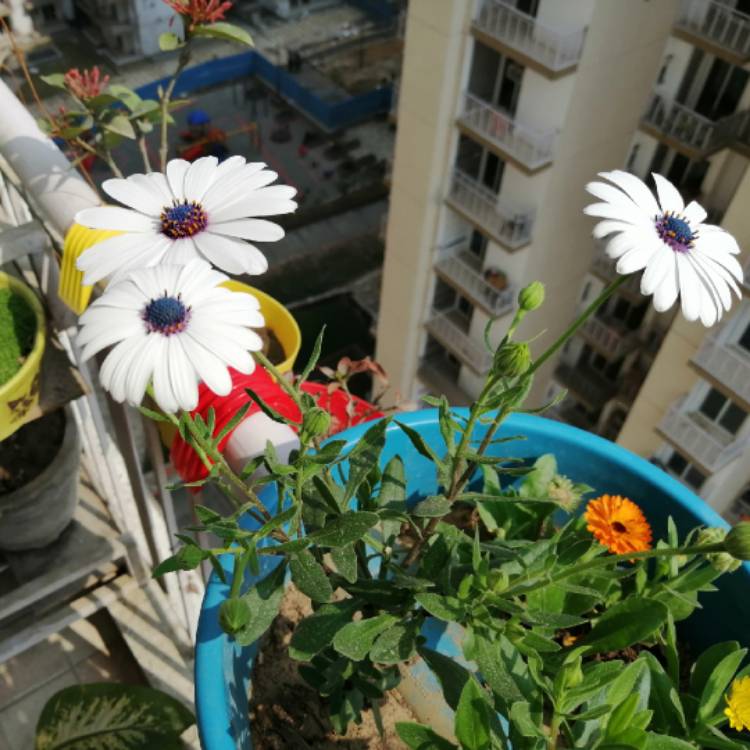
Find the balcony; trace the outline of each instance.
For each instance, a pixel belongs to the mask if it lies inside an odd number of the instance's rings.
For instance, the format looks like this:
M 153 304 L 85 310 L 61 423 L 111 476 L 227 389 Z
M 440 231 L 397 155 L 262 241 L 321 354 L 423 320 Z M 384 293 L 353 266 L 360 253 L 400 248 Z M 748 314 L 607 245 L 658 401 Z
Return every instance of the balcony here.
M 698 466 L 704 473 L 711 474 L 716 473 L 741 453 L 747 440 L 741 440 L 723 430 L 699 412 L 684 412 L 682 400 L 673 406 L 659 424 L 657 430 L 662 436 L 666 440 Z
M 599 409 L 617 394 L 617 383 L 610 381 L 597 371 L 587 366 L 573 366 L 562 362 L 555 371 L 554 376 L 555 380 L 568 390 L 571 395 L 584 404 L 594 409 Z
M 447 200 L 451 207 L 479 229 L 510 250 L 518 249 L 530 242 L 533 219 L 533 212 L 517 210 L 505 201 L 499 200 L 497 195 L 457 168 L 453 172 L 450 191 Z
M 491 316 L 496 317 L 512 311 L 515 306 L 517 288 L 513 285 L 509 285 L 504 289 L 499 289 L 487 281 L 482 274 L 478 259 L 462 246 L 457 249 L 444 249 L 440 251 L 435 267 L 439 276 Z
M 682 0 L 675 25 L 675 35 L 713 54 L 723 58 L 733 64 L 741 66 L 750 59 L 750 17 L 716 0 Z
M 445 395 L 452 406 L 466 406 L 472 403 L 473 399 L 456 383 L 457 373 L 445 357 L 439 354 L 435 354 L 423 358 L 420 362 L 417 373 L 418 377 L 431 393 L 436 396 Z
M 716 336 L 710 336 L 705 339 L 703 344 L 693 357 L 691 363 L 701 376 L 713 383 L 728 396 L 750 411 L 750 353 L 736 344 L 717 340 Z
M 585 28 L 572 31 L 563 31 L 547 25 L 513 7 L 502 0 L 482 0 L 479 12 L 474 22 L 473 31 L 477 38 L 500 52 L 516 59 L 523 64 L 550 78 L 556 78 L 569 73 L 575 69 L 580 58 L 585 37 Z
M 634 349 L 638 344 L 638 331 L 626 328 L 618 319 L 593 316 L 584 323 L 580 330 L 581 335 L 595 348 L 610 359 L 617 360 Z
M 642 118 L 640 128 L 653 137 L 671 147 L 675 148 L 692 159 L 702 159 L 724 148 L 733 147 L 746 155 L 750 155 L 750 110 L 741 111 L 715 121 L 701 115 L 687 106 L 657 94 L 653 94 Z
M 605 254 L 604 249 L 607 241 L 599 240 L 595 242 L 601 251 L 594 258 L 590 270 L 607 284 L 617 279 L 621 278 L 615 269 L 616 261 L 610 258 Z M 640 275 L 633 275 L 617 289 L 617 293 L 637 303 L 643 302 L 643 296 L 640 291 Z
M 512 162 L 524 171 L 533 173 L 549 165 L 553 157 L 553 149 L 556 135 L 555 131 L 537 131 L 518 122 L 490 104 L 470 93 L 465 94 L 463 111 L 458 121 L 459 127 L 468 131 L 470 135 L 503 158 Z
M 446 311 L 433 311 L 433 315 L 425 324 L 427 331 L 454 355 L 480 375 L 484 374 L 489 370 L 492 360 L 492 355 L 487 351 L 482 342 L 474 340 L 456 321 L 458 316 L 456 312 L 452 310 Z

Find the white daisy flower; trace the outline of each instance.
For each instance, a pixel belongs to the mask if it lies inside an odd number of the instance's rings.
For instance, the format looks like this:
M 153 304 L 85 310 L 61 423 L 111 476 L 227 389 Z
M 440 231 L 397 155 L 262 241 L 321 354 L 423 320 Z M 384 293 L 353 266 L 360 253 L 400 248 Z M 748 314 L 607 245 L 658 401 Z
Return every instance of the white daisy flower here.
M 252 372 L 256 363 L 249 352 L 261 350 L 263 343 L 259 335 L 249 328 L 262 328 L 264 321 L 255 296 L 218 286 L 228 278 L 211 268 L 207 262 L 197 258 L 182 266 L 168 264 L 136 270 L 112 285 L 81 315 L 78 339 L 83 348 L 82 355 L 85 360 L 108 346 L 113 346 L 100 368 L 100 381 L 116 401 L 127 401 L 135 405 L 141 402 L 148 384 L 152 381 L 155 401 L 166 412 L 195 409 L 198 402 L 198 382 L 202 381 L 218 395 L 227 395 L 233 385 L 227 366 L 246 374 Z
M 297 189 L 284 185 L 269 186 L 278 176 L 261 162 L 248 164 L 242 156 L 233 156 L 221 163 L 214 156 L 207 156 L 190 163 L 179 158 L 167 163 L 166 173 L 135 174 L 123 179 L 109 179 L 101 186 L 107 194 L 127 207 L 105 206 L 81 210 L 76 216 L 77 223 L 96 229 L 118 230 L 124 233 L 92 246 L 79 257 L 77 265 L 84 274 L 84 284 L 89 285 L 111 275 L 164 262 L 182 265 L 195 258 L 204 258 L 217 267 L 231 274 L 261 274 L 267 270 L 267 259 L 256 247 L 245 240 L 276 242 L 284 236 L 283 228 L 274 223 L 257 217 L 293 212 L 298 205 L 292 200 Z
M 702 223 L 708 214 L 695 200 L 686 206 L 677 189 L 661 175 L 653 174 L 658 196 L 658 202 L 646 185 L 634 175 L 618 170 L 598 175 L 615 185 L 594 181 L 585 188 L 602 201 L 585 207 L 584 213 L 602 219 L 593 230 L 594 237 L 601 238 L 612 235 L 606 247 L 607 254 L 617 261 L 616 271 L 621 274 L 631 274 L 645 268 L 641 281 L 641 294 L 652 295 L 655 309 L 660 312 L 669 309 L 680 295 L 683 314 L 688 321 L 700 320 L 706 326 L 713 326 L 732 305 L 731 290 L 741 297 L 737 282 L 743 279 L 742 269 L 736 257 L 739 247 L 734 237 L 720 227 Z

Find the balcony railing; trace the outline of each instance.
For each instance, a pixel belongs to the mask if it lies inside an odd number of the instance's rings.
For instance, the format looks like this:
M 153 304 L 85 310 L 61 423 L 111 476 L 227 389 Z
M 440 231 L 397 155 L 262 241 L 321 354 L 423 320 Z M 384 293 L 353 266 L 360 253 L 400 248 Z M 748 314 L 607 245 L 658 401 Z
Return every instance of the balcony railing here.
M 585 29 L 566 32 L 553 28 L 518 10 L 502 0 L 482 0 L 475 24 L 477 29 L 496 39 L 502 44 L 537 62 L 552 72 L 557 73 L 571 69 L 576 65 L 581 55 L 585 34 Z
M 555 371 L 554 378 L 580 401 L 594 408 L 600 408 L 617 394 L 617 383 L 607 380 L 604 376 L 588 367 L 584 366 L 574 366 L 562 362 Z
M 454 321 L 451 311 L 433 311 L 433 315 L 425 325 L 429 333 L 457 357 L 479 374 L 483 374 L 489 370 L 492 358 L 481 342 L 475 340 Z
M 750 59 L 750 17 L 716 0 L 682 0 L 675 25 L 679 29 L 699 37 L 743 60 Z
M 497 148 L 529 169 L 534 170 L 545 166 L 552 161 L 554 143 L 556 135 L 554 131 L 537 131 L 520 123 L 482 99 L 470 93 L 465 93 L 463 112 L 458 121 L 479 135 L 494 144 Z
M 698 412 L 686 412 L 683 407 L 683 402 L 681 401 L 671 407 L 669 411 L 659 424 L 659 430 L 671 443 L 694 462 L 711 474 L 717 472 L 742 452 L 746 442 L 724 431 Z
M 712 144 L 715 122 L 701 115 L 684 105 L 657 94 L 653 94 L 642 120 L 665 135 L 674 139 L 694 150 L 703 153 L 708 151 Z
M 638 343 L 638 331 L 627 329 L 615 320 L 604 319 L 595 316 L 589 318 L 581 328 L 581 333 L 599 349 L 606 353 L 611 359 L 618 359 L 634 349 Z
M 750 403 L 750 352 L 735 344 L 718 340 L 714 337 L 707 337 L 701 347 L 692 358 L 694 363 L 746 403 Z
M 478 267 L 478 263 L 473 263 L 473 256 L 462 246 L 457 248 L 439 250 L 439 254 L 436 263 L 437 270 L 474 302 L 485 309 L 491 316 L 498 316 L 513 310 L 517 293 L 516 287 L 510 284 L 504 289 L 500 290 L 485 279 Z
M 519 248 L 530 241 L 533 218 L 532 212 L 528 211 L 516 210 L 498 199 L 497 195 L 457 168 L 453 173 L 448 199 L 472 221 L 476 223 L 499 242 L 512 249 Z

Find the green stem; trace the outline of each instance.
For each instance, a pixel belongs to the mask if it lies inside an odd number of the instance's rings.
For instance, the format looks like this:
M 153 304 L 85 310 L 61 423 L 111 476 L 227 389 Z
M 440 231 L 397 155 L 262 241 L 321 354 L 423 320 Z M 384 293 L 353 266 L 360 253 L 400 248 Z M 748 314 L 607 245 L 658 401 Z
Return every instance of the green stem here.
M 302 412 L 303 406 L 301 396 L 297 390 L 265 355 L 262 351 L 257 351 L 253 354 L 258 361 L 274 378 L 282 389 L 290 396 Z
M 537 370 L 571 338 L 594 312 L 621 286 L 629 280 L 630 276 L 619 276 L 619 278 L 603 290 L 601 294 L 588 306 L 568 328 L 555 343 L 538 358 L 533 363 L 529 370 L 527 371 L 527 375 L 531 375 Z
M 594 569 L 616 565 L 623 562 L 631 562 L 660 557 L 686 556 L 715 553 L 725 551 L 723 541 L 714 544 L 704 545 L 695 545 L 678 548 L 659 548 L 638 552 L 633 552 L 616 555 L 605 555 L 575 566 L 568 567 L 556 574 L 529 587 L 524 587 L 518 584 L 530 579 L 529 573 L 515 580 L 513 585 L 502 594 L 505 598 L 518 594 L 526 595 L 531 592 L 562 580 L 571 576 L 578 575 Z
M 145 134 L 141 133 L 137 139 L 138 145 L 142 158 L 144 166 L 145 172 L 147 174 L 152 173 L 152 168 L 148 151 Z
M 181 50 L 176 70 L 168 83 L 160 102 L 161 106 L 161 117 L 160 148 L 159 152 L 160 158 L 161 171 L 165 173 L 168 154 L 168 116 L 169 106 L 175 86 L 180 75 L 187 66 L 190 60 L 191 52 L 191 39 L 188 35 L 185 43 Z
M 244 575 L 247 564 L 247 558 L 243 550 L 243 555 L 236 556 L 233 562 L 233 572 L 229 598 L 234 598 L 239 595 L 244 578 Z

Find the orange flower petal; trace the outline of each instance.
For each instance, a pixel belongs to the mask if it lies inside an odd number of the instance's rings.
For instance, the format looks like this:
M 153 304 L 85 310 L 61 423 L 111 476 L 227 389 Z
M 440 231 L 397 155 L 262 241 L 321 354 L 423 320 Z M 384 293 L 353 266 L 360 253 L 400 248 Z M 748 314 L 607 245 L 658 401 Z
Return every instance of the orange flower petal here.
M 645 551 L 651 548 L 652 532 L 649 524 L 640 508 L 629 499 L 618 496 L 603 495 L 588 502 L 584 517 L 587 523 L 587 528 L 601 544 L 614 554 L 625 554 L 631 552 Z

